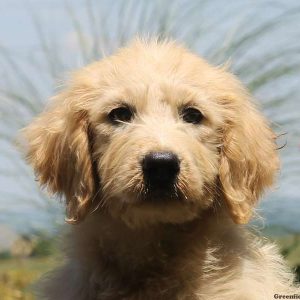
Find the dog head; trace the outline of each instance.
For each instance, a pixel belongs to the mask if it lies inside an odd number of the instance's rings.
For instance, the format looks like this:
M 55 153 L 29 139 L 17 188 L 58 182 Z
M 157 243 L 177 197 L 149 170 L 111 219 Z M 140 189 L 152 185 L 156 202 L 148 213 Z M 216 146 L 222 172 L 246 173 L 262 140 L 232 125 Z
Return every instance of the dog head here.
M 223 68 L 213 67 L 203 60 L 171 42 L 150 42 L 136 41 L 127 48 L 121 49 L 117 54 L 83 68 L 74 74 L 67 88 L 52 100 L 50 107 L 22 131 L 28 143 L 26 157 L 34 169 L 38 180 L 52 192 L 63 195 L 66 200 L 68 222 L 77 223 L 94 210 L 105 210 L 114 217 L 120 218 L 130 225 L 157 223 L 181 223 L 195 218 L 216 201 L 224 201 L 229 214 L 236 223 L 247 223 L 253 207 L 264 190 L 272 184 L 278 165 L 274 136 L 267 123 L 251 102 L 250 97 L 240 82 Z

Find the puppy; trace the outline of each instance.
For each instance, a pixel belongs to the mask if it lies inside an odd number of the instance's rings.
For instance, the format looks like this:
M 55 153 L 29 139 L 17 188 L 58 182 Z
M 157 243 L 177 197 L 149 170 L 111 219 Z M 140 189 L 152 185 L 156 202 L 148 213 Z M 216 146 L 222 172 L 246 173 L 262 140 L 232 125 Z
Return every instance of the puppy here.
M 300 291 L 274 245 L 268 244 L 251 234 L 243 225 L 250 220 L 253 208 L 264 191 L 273 183 L 279 164 L 274 135 L 266 121 L 251 102 L 251 97 L 237 78 L 221 67 L 214 67 L 175 43 L 137 40 L 114 55 L 92 64 L 74 73 L 66 89 L 52 99 L 50 106 L 23 131 L 26 142 L 26 159 L 31 164 L 40 183 L 52 193 L 64 197 L 66 205 L 66 222 L 71 224 L 64 241 L 66 256 L 63 266 L 45 276 L 39 287 L 39 299 L 58 300 L 113 300 L 117 299 L 144 300 L 208 300 L 257 300 L 273 299 L 275 294 L 291 295 Z

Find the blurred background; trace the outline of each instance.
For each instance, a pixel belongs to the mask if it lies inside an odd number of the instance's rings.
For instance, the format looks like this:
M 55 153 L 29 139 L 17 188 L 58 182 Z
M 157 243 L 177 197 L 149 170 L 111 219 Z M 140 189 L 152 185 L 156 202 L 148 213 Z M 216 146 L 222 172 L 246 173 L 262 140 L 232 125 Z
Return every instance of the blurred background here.
M 71 0 L 0 0 L 0 230 L 0 299 L 34 299 L 31 292 L 33 282 L 44 272 L 54 265 L 59 256 L 55 240 L 59 228 L 64 222 L 63 205 L 39 190 L 30 167 L 26 166 L 14 145 L 17 132 L 42 110 L 49 96 L 53 95 L 71 71 L 111 53 L 136 35 L 168 37 L 178 40 L 213 64 L 229 63 L 231 70 L 247 85 L 265 114 L 271 121 L 275 132 L 279 135 L 278 144 L 282 162 L 282 167 L 277 185 L 261 202 L 257 212 L 263 217 L 251 224 L 277 243 L 293 268 L 299 269 L 300 263 L 300 77 L 300 3 L 296 0 L 243 0 L 238 1 L 218 0 L 152 0 Z

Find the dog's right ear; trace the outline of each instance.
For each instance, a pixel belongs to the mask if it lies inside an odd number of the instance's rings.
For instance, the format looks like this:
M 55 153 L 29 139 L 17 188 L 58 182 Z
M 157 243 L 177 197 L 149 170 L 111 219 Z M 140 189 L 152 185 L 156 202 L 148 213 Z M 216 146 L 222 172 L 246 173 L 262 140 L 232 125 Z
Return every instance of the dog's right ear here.
M 59 95 L 54 97 L 49 108 L 35 119 L 30 125 L 22 130 L 21 134 L 22 140 L 25 140 L 25 146 L 26 160 L 32 165 L 39 183 L 44 186 L 52 193 L 65 196 L 66 202 L 67 221 L 71 223 L 75 223 L 83 219 L 89 209 L 95 188 L 92 166 L 92 157 L 89 140 L 89 125 L 87 112 L 76 106 L 73 100 L 67 92 L 64 92 Z

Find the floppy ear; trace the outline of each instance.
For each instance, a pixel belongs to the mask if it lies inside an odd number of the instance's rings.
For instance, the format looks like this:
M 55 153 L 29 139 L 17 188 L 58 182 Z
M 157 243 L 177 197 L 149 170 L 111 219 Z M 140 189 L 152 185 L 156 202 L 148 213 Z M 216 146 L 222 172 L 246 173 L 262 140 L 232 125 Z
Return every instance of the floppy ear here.
M 249 101 L 244 97 L 240 101 L 232 100 L 224 100 L 225 111 L 229 111 L 223 133 L 223 141 L 221 151 L 221 159 L 219 172 L 219 176 L 223 191 L 223 195 L 233 221 L 238 224 L 244 224 L 248 222 L 251 216 L 253 207 L 265 189 L 272 184 L 279 167 L 278 157 L 276 152 L 275 135 L 272 131 L 264 118 Z
M 30 125 L 21 131 L 27 143 L 26 156 L 27 161 L 33 166 L 35 173 L 40 184 L 47 187 L 49 191 L 55 194 L 64 195 L 66 199 L 66 209 L 67 221 L 71 223 L 75 223 L 81 220 L 88 211 L 94 191 L 94 182 L 92 166 L 92 160 L 88 134 L 89 126 L 86 112 L 74 107 L 72 100 L 66 99 L 68 95 L 63 93 L 53 99 L 52 106 L 35 119 Z

